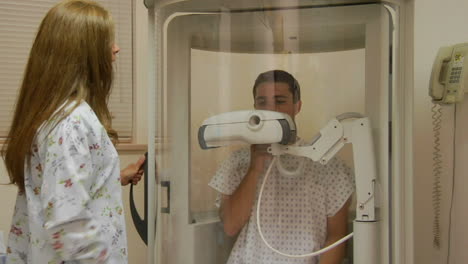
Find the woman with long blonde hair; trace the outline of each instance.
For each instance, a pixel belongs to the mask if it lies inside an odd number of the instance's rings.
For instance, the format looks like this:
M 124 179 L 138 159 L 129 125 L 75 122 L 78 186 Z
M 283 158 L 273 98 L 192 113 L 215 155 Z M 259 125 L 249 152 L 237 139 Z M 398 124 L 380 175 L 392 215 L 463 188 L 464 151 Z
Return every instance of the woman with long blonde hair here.
M 114 24 L 109 13 L 97 3 L 89 0 L 71 0 L 58 3 L 46 15 L 42 21 L 30 52 L 10 132 L 2 154 L 11 180 L 19 189 L 8 245 L 8 263 L 101 263 L 127 263 L 127 244 L 120 185 L 139 181 L 141 174 L 139 167 L 143 160 L 131 165 L 130 171 L 122 180 L 119 168 L 119 158 L 113 143 L 117 141 L 117 133 L 111 128 L 111 117 L 107 104 L 113 77 L 112 63 L 119 49 L 114 40 Z

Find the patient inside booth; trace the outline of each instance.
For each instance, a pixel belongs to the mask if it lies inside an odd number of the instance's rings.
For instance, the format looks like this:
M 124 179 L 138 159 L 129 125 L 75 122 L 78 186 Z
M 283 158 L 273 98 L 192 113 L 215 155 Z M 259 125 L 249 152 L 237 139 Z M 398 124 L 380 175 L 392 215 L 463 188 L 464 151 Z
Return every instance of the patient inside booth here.
M 352 253 L 350 242 L 341 245 L 317 257 L 290 258 L 275 252 L 266 245 L 258 231 L 256 215 L 259 191 L 266 174 L 270 174 L 262 195 L 259 221 L 264 239 L 275 249 L 288 255 L 301 255 L 314 252 L 329 245 L 352 232 L 353 206 L 350 206 L 354 189 L 353 162 L 350 147 L 346 147 L 324 166 L 307 158 L 283 154 L 278 160 L 290 173 L 284 175 L 273 165 L 269 168 L 272 160 L 264 145 L 236 145 L 210 150 L 201 150 L 197 141 L 196 128 L 208 117 L 225 112 L 251 109 L 276 111 L 288 114 L 296 123 L 298 135 L 295 145 L 308 145 L 312 138 L 329 119 L 345 112 L 364 112 L 365 93 L 364 88 L 365 49 L 305 54 L 249 54 L 214 52 L 191 49 L 191 123 L 192 129 L 191 190 L 191 208 L 194 221 L 208 215 L 220 215 L 222 231 L 229 236 L 236 238 L 227 263 L 320 263 L 351 263 Z M 354 67 L 350 68 L 342 61 L 352 62 Z M 200 96 L 212 94 L 212 101 Z

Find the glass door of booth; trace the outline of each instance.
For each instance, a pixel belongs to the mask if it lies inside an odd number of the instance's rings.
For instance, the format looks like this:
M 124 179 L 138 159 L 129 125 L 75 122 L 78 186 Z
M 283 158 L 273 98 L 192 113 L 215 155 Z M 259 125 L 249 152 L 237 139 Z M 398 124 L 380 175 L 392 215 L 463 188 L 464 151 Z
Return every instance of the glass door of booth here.
M 157 151 L 159 182 L 155 257 L 156 263 L 173 264 L 217 264 L 226 263 L 237 238 L 227 236 L 224 231 L 217 204 L 219 193 L 208 185 L 221 165 L 233 152 L 246 146 L 242 144 L 207 150 L 200 149 L 198 138 L 199 127 L 205 119 L 221 113 L 254 109 L 253 87 L 255 80 L 260 73 L 276 69 L 290 72 L 300 84 L 302 106 L 295 119 L 299 137 L 305 142 L 311 142 L 313 138 L 329 120 L 343 113 L 356 112 L 368 116 L 371 122 L 376 158 L 379 203 L 378 208 L 379 234 L 377 247 L 380 263 L 389 263 L 390 231 L 389 183 L 390 105 L 391 86 L 390 81 L 391 19 L 383 4 L 314 5 L 307 1 L 240 1 L 182 1 L 159 8 L 156 12 L 157 22 L 156 37 L 161 39 L 157 48 L 158 65 L 157 102 Z M 337 155 L 349 168 L 354 169 L 352 148 L 346 145 Z M 347 252 L 344 263 L 353 263 L 352 238 L 347 244 Z M 349 209 L 349 222 L 348 231 L 352 232 L 352 224 L 356 206 L 354 201 Z

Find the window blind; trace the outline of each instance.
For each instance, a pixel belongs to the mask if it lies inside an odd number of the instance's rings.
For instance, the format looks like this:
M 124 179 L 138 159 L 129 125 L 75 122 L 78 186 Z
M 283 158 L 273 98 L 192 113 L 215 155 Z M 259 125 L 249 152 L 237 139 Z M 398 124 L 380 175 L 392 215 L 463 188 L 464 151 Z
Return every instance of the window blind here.
M 0 139 L 6 138 L 13 116 L 14 108 L 32 43 L 36 34 L 39 25 L 46 13 L 59 0 L 0 0 L 0 127 Z M 130 140 L 132 135 L 133 123 L 133 36 L 132 32 L 133 26 L 132 10 L 133 1 L 127 0 L 97 0 L 110 11 L 115 22 L 116 28 L 116 43 L 121 49 L 114 64 L 114 81 L 111 95 L 109 101 L 109 107 L 113 117 L 113 127 L 119 134 L 119 138 Z

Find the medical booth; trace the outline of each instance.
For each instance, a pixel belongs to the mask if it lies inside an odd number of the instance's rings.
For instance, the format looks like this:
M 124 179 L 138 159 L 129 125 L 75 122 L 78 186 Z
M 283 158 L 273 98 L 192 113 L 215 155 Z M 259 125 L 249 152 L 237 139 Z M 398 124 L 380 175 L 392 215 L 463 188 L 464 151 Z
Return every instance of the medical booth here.
M 199 130 L 205 119 L 221 114 L 254 109 L 252 90 L 255 79 L 262 72 L 277 69 L 291 73 L 300 82 L 302 107 L 295 120 L 298 136 L 312 145 L 317 135 L 326 136 L 322 129 L 342 114 L 357 113 L 368 120 L 370 144 L 365 149 L 358 139 L 352 144 L 343 144 L 334 154 L 355 171 L 356 192 L 349 213 L 349 232 L 354 232 L 354 237 L 348 241 L 345 263 L 393 263 L 399 249 L 395 245 L 399 234 L 396 211 L 392 207 L 398 203 L 398 183 L 404 164 L 401 145 L 402 129 L 405 125 L 402 110 L 402 93 L 399 87 L 399 9 L 397 4 L 380 1 L 351 1 L 292 0 L 286 1 L 254 0 L 162 0 L 158 1 L 145 1 L 149 19 L 149 112 L 150 116 L 146 211 L 141 234 L 148 246 L 148 263 L 169 264 L 217 264 L 226 262 L 235 239 L 225 235 L 216 205 L 217 192 L 207 185 L 222 162 L 243 144 L 228 144 L 222 148 L 201 149 Z M 371 201 L 372 219 L 361 230 L 353 222 L 363 216 L 359 211 Z M 362 164 L 368 162 L 375 171 L 371 177 L 362 168 Z M 358 247 L 360 254 L 352 253 Z

